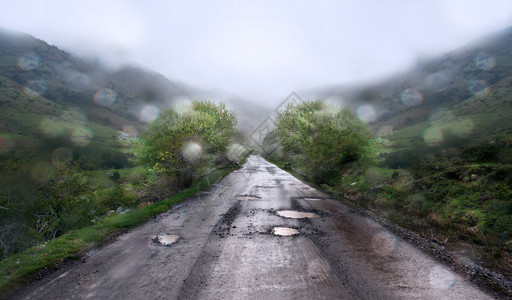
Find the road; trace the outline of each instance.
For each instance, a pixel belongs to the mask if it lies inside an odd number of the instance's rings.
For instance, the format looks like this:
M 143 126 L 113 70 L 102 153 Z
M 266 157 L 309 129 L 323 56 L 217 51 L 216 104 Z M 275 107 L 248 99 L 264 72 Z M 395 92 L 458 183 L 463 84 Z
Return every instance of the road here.
M 83 260 L 26 287 L 15 297 L 22 299 L 466 299 L 491 299 L 493 298 L 416 248 L 387 231 L 384 227 L 325 194 L 305 184 L 258 156 L 251 156 L 242 168 L 232 173 L 210 189 L 191 198 L 151 221 L 120 236 L 110 244 L 87 254 Z M 287 210 L 314 213 L 305 216 L 310 218 L 290 218 L 280 215 Z M 278 236 L 274 227 L 285 227 L 293 230 L 281 229 L 286 233 L 298 233 L 291 236 Z

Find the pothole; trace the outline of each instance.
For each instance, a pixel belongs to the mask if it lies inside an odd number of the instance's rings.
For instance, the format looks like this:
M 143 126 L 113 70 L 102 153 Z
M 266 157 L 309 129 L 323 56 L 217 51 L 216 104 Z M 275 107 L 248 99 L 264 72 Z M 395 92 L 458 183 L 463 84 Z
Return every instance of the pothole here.
M 299 200 L 313 201 L 317 201 L 324 200 L 324 198 L 316 197 L 294 197 L 294 199 Z
M 179 236 L 175 235 L 163 235 L 159 234 L 152 237 L 153 242 L 159 245 L 168 246 L 169 246 L 175 243 L 179 238 Z
M 314 213 L 306 212 L 302 212 L 290 210 L 284 210 L 282 211 L 278 211 L 277 214 L 278 215 L 282 217 L 289 218 L 297 219 L 304 218 L 314 218 L 318 217 L 318 215 Z
M 236 200 L 243 200 L 248 201 L 261 200 L 261 197 L 254 195 L 237 195 L 236 198 Z
M 274 227 L 273 230 L 274 235 L 283 236 L 292 236 L 294 235 L 299 234 L 299 231 L 295 229 L 286 227 Z

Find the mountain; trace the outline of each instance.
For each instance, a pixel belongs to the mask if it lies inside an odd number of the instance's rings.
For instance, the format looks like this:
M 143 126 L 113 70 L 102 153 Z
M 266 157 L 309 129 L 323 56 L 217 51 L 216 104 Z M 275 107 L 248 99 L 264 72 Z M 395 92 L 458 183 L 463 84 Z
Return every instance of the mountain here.
M 82 60 L 45 42 L 26 34 L 0 29 L 0 157 L 28 152 L 45 158 L 58 148 L 66 148 L 74 155 L 79 156 L 86 152 L 113 153 L 126 152 L 122 149 L 129 145 L 125 139 L 119 141 L 120 131 L 125 136 L 135 136 L 144 129 L 145 124 L 157 116 L 158 112 L 168 107 L 177 99 L 190 96 L 190 91 L 186 86 L 173 82 L 156 72 L 133 66 L 126 66 L 112 71 L 94 62 Z
M 315 94 L 323 98 L 342 99 L 342 104 L 356 111 L 362 118 L 366 119 L 374 132 L 379 133 L 378 131 L 391 132 L 416 126 L 424 129 L 441 124 L 464 120 L 469 128 L 463 129 L 479 136 L 484 136 L 511 129 L 509 118 L 512 111 L 511 90 L 512 75 L 510 71 L 512 66 L 512 27 L 479 39 L 461 48 L 440 57 L 420 60 L 414 69 L 406 73 L 373 85 L 357 87 L 337 86 L 316 90 Z

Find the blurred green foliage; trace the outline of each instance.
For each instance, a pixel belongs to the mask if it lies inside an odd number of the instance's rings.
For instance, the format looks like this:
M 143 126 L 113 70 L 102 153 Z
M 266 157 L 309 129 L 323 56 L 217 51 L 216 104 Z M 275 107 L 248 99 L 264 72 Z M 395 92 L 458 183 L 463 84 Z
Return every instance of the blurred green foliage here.
M 139 141 L 134 144 L 133 149 L 138 162 L 148 166 L 157 172 L 168 176 L 177 187 L 188 187 L 201 173 L 200 169 L 208 162 L 213 161 L 213 157 L 223 155 L 234 134 L 237 123 L 236 115 L 222 104 L 217 105 L 207 101 L 193 101 L 188 108 L 179 113 L 172 109 L 165 110 L 158 120 L 151 124 L 147 130 L 141 136 Z
M 275 134 L 283 150 L 285 156 L 291 157 L 295 155 L 301 164 L 315 182 L 326 182 L 330 178 L 338 176 L 345 165 L 352 162 L 374 161 L 378 152 L 379 145 L 367 128 L 365 123 L 357 118 L 353 112 L 347 109 L 337 112 L 328 107 L 322 101 L 310 101 L 294 105 L 290 105 L 277 114 Z

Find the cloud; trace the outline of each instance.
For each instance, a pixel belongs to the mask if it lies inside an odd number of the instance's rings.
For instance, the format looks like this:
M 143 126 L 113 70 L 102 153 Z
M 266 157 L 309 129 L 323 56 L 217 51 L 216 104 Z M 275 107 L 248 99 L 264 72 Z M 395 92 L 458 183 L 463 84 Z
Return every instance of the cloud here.
M 222 89 L 258 102 L 276 103 L 292 91 L 330 84 L 348 83 L 374 79 L 410 67 L 419 56 L 439 54 L 456 48 L 480 36 L 511 25 L 512 3 L 508 0 L 482 1 L 465 0 L 443 1 L 374 0 L 362 1 L 304 1 L 193 1 L 97 1 L 1 1 L 3 16 L 0 25 L 26 32 L 72 52 L 84 55 L 97 54 L 112 65 L 128 62 L 136 62 L 154 69 L 171 78 L 209 89 Z

